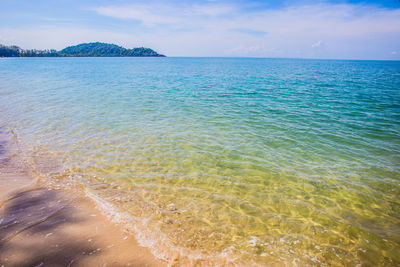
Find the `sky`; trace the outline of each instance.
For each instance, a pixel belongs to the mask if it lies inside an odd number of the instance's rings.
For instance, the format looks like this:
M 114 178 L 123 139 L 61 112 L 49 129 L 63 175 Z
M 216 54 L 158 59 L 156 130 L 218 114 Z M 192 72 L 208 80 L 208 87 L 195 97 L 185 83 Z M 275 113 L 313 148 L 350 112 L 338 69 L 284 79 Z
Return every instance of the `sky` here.
M 204 1 L 190 0 L 184 1 L 168 0 L 29 0 L 0 0 L 0 44 L 9 45 L 17 45 L 25 49 L 61 49 L 67 46 L 96 41 L 118 44 L 127 48 L 146 46 L 168 56 L 221 57 L 313 58 L 340 59 L 379 59 L 400 60 L 400 0 L 335 0 L 294 0 L 290 1 L 284 0 L 212 0 Z

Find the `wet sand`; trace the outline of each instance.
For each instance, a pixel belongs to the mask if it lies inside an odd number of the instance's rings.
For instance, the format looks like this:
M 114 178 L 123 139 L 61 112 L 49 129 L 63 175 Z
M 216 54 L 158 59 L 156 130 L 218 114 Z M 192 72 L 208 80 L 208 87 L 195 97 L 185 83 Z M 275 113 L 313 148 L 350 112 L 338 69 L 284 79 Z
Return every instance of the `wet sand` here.
M 17 152 L 13 147 L 9 132 L 5 128 L 0 126 L 0 265 L 5 267 L 12 266 L 166 266 L 165 262 L 154 257 L 147 248 L 139 246 L 133 235 L 126 230 L 123 225 L 114 224 L 97 209 L 95 202 L 82 193 L 72 189 L 58 189 L 50 188 L 38 181 L 27 163 Z

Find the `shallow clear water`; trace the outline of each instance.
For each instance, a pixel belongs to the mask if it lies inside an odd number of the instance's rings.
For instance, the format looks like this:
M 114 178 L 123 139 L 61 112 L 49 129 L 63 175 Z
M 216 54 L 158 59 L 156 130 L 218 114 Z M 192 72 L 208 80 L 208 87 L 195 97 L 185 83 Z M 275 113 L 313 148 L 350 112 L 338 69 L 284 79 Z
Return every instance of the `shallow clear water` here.
M 221 264 L 229 261 L 237 264 L 342 265 L 400 265 L 400 62 L 274 59 L 170 58 L 33 58 L 29 59 L 0 59 L 0 122 L 14 131 L 20 140 L 25 151 L 42 175 L 61 182 L 73 179 L 98 197 L 135 219 L 139 240 L 150 247 L 155 254 L 166 257 L 178 251 L 182 260 L 187 256 Z

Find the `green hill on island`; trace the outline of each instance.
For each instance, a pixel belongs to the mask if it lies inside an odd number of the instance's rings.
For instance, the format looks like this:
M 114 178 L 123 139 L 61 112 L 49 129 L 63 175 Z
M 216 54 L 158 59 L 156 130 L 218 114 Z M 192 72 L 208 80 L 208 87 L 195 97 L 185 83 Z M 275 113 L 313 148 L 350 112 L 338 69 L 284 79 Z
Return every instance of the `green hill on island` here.
M 53 50 L 38 50 L 34 49 L 30 50 L 26 50 L 22 49 L 17 46 L 8 46 L 0 45 L 0 57 L 166 57 L 160 54 L 149 48 L 139 47 L 140 48 L 127 49 L 123 47 L 113 44 L 95 42 L 93 43 L 85 43 L 74 46 L 70 46 L 63 49 L 59 51 Z

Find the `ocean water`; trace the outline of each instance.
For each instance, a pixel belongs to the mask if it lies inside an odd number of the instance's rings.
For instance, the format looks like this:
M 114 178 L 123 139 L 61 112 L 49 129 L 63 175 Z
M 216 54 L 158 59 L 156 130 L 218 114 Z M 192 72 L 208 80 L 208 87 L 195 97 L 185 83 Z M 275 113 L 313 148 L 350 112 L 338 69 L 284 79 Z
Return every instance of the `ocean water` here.
M 19 141 L 21 150 L 42 178 L 50 183 L 75 184 L 97 200 L 103 202 L 121 217 L 129 218 L 141 244 L 149 247 L 155 255 L 183 264 L 226 265 L 263 265 L 400 266 L 400 62 L 280 59 L 204 58 L 1 58 L 0 63 L 0 123 L 11 130 Z

